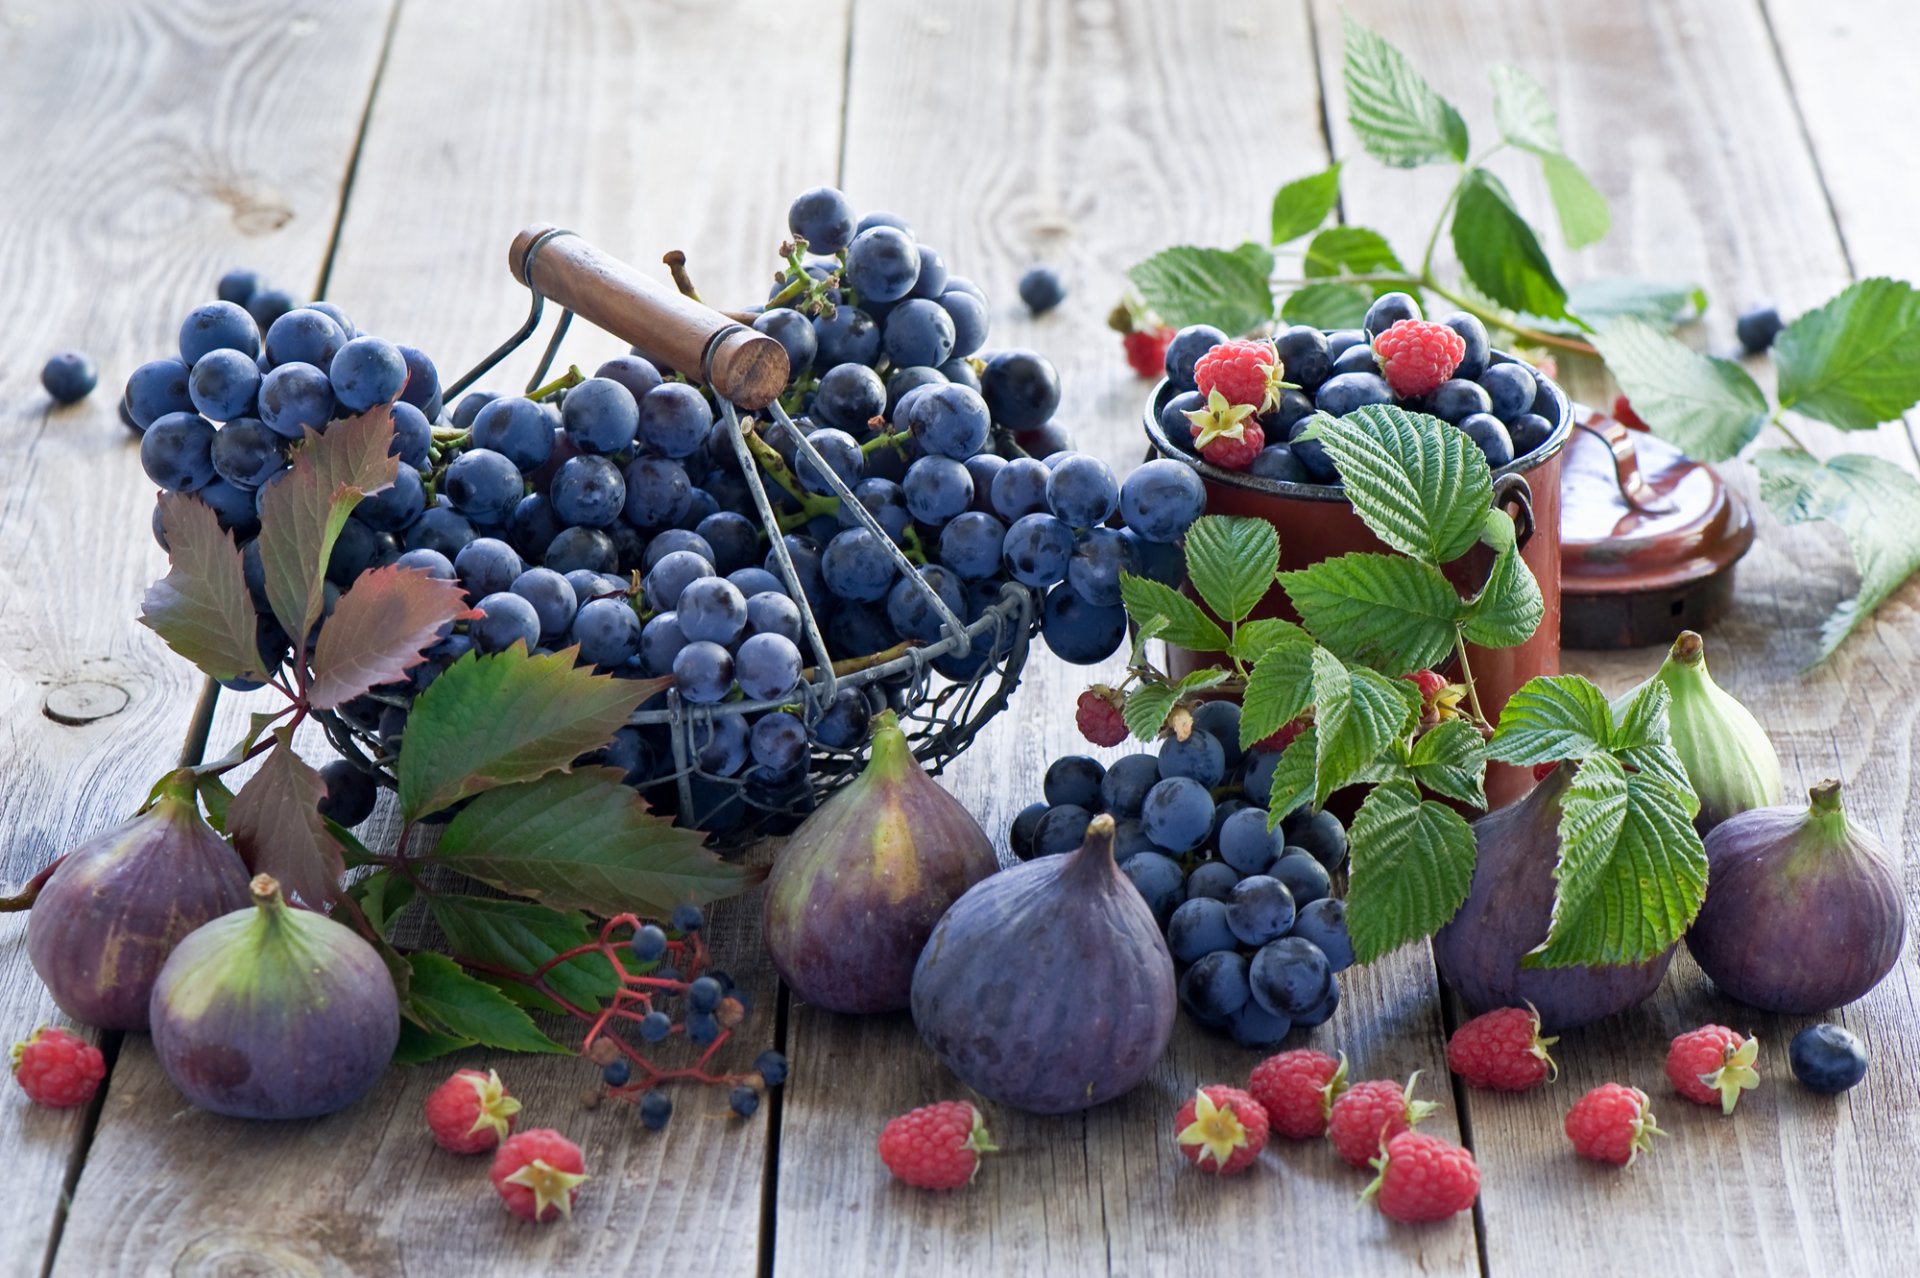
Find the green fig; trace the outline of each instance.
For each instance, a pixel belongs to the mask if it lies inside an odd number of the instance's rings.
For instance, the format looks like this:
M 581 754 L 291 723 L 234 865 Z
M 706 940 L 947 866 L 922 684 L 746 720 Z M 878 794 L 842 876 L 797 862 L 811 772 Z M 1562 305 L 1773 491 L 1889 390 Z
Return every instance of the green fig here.
M 1660 681 L 1671 693 L 1669 713 L 1671 742 L 1701 803 L 1694 824 L 1702 836 L 1736 813 L 1780 803 L 1782 785 L 1780 760 L 1766 733 L 1750 710 L 1716 684 L 1707 670 L 1702 637 L 1694 631 L 1683 631 L 1676 639 L 1664 663 L 1648 682 Z M 1616 708 L 1631 701 L 1646 686 L 1643 682 L 1616 702 Z

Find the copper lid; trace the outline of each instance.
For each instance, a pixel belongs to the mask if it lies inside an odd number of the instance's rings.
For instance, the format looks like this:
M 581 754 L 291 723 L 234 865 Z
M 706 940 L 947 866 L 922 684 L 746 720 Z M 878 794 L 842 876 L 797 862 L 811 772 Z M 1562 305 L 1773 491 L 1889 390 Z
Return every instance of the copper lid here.
M 1561 533 L 1564 642 L 1571 647 L 1602 649 L 1667 643 L 1683 629 L 1699 629 L 1717 619 L 1731 603 L 1733 566 L 1751 545 L 1755 530 L 1745 502 L 1727 488 L 1711 467 L 1688 457 L 1673 446 L 1584 407 L 1574 407 L 1575 429 L 1563 463 Z

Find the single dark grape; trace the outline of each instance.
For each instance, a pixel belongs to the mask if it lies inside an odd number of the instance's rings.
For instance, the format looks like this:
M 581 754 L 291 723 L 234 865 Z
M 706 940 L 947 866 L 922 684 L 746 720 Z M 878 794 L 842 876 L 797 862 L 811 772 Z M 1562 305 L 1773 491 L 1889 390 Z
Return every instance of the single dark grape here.
M 1106 659 L 1119 649 L 1126 637 L 1127 617 L 1123 607 L 1100 607 L 1087 602 L 1068 585 L 1054 586 L 1047 594 L 1042 606 L 1042 633 L 1050 649 L 1062 659 L 1074 664 L 1091 665 Z
M 454 557 L 455 570 L 470 602 L 508 590 L 526 567 L 517 553 L 506 542 L 490 537 L 478 537 L 461 548 Z M 529 649 L 537 642 L 539 632 L 536 628 L 535 639 L 529 643 Z
M 518 396 L 493 399 L 479 406 L 471 421 L 473 446 L 501 453 L 523 471 L 533 471 L 545 464 L 553 452 L 555 437 L 550 420 L 542 407 L 530 399 Z M 462 408 L 474 398 L 470 396 L 462 402 Z
M 549 492 L 552 514 L 563 525 L 578 525 L 590 527 L 608 527 L 619 518 L 626 500 L 626 483 L 621 470 L 607 457 L 595 455 L 579 455 L 566 460 L 554 474 Z
M 919 252 L 912 238 L 898 229 L 881 226 L 858 233 L 848 246 L 845 273 L 847 281 L 866 302 L 891 302 L 905 297 L 917 280 L 920 267 Z
M 332 384 L 326 373 L 309 364 L 296 362 L 278 365 L 264 376 L 258 395 L 259 418 L 269 428 L 290 439 L 300 441 L 308 430 L 323 432 L 333 418 L 336 403 Z
M 1051 472 L 1042 461 L 1031 458 L 1017 458 L 1010 461 L 994 478 L 991 496 L 994 511 L 1002 520 L 1013 521 L 1033 513 L 1048 512 L 1047 485 Z
M 1134 854 L 1119 866 L 1121 871 L 1133 884 L 1154 915 L 1157 925 L 1165 930 L 1175 910 L 1184 900 L 1185 875 L 1178 862 L 1159 852 L 1143 851 Z
M 190 492 L 203 488 L 215 479 L 216 472 L 212 457 L 212 448 L 216 433 L 211 423 L 191 412 L 174 412 L 157 419 L 148 427 L 141 440 L 141 463 L 148 477 L 160 487 L 177 492 Z
M 350 339 L 332 359 L 329 374 L 338 405 L 352 412 L 361 413 L 398 399 L 408 380 L 408 366 L 405 358 L 394 344 L 372 336 L 361 336 Z
M 1178 996 L 1182 1005 L 1202 1025 L 1222 1027 L 1249 1002 L 1250 994 L 1247 960 L 1234 950 L 1221 950 L 1205 954 L 1188 968 L 1179 981 Z
M 1039 428 L 1050 420 L 1059 404 L 1061 391 L 1058 375 L 1052 364 L 1038 353 L 1028 350 L 1014 349 L 997 352 L 988 358 L 981 376 L 982 392 L 996 422 L 1012 431 L 1027 431 Z
M 502 652 L 516 643 L 523 643 L 529 652 L 537 646 L 540 634 L 539 617 L 532 605 L 517 595 L 501 592 L 484 596 L 474 607 L 484 615 L 470 623 L 470 632 L 479 650 L 489 653 Z
M 734 664 L 732 655 L 722 645 L 709 641 L 690 641 L 673 657 L 672 670 L 676 685 L 683 699 L 698 704 L 717 703 L 723 699 L 734 683 Z
M 855 216 L 846 198 L 838 189 L 822 186 L 809 189 L 795 198 L 788 209 L 788 228 L 794 236 L 805 241 L 809 252 L 822 255 L 833 255 L 848 247 L 855 233 Z
M 1286 935 L 1294 923 L 1295 905 L 1285 885 L 1268 875 L 1254 875 L 1242 879 L 1230 893 L 1227 903 L 1229 925 L 1244 945 L 1261 946 Z
M 1060 855 L 1081 847 L 1093 815 L 1081 806 L 1068 804 L 1051 806 L 1039 822 L 1034 835 L 1034 851 L 1036 856 Z
M 1346 902 L 1338 898 L 1326 896 L 1299 907 L 1291 935 L 1313 943 L 1326 958 L 1331 972 L 1337 973 L 1351 966 L 1355 958 L 1346 923 Z

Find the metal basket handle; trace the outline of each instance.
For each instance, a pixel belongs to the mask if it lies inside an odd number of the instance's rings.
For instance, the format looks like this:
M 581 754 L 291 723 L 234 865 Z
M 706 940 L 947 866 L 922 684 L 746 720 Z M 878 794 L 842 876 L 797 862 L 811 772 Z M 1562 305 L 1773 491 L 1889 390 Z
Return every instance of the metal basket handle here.
M 718 395 L 748 410 L 763 408 L 785 389 L 790 369 L 785 350 L 776 340 L 653 280 L 570 232 L 542 223 L 527 226 L 514 239 L 508 259 L 515 280 L 622 339 L 652 360 L 710 386 Z

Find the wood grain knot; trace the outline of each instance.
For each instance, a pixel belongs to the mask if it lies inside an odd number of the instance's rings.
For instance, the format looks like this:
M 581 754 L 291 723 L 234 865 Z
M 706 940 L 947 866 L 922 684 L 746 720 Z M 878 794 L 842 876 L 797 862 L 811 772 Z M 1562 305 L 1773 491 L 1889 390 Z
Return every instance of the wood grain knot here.
M 43 714 L 56 722 L 71 726 L 80 726 L 117 714 L 127 707 L 131 699 L 130 693 L 118 685 L 96 681 L 78 681 L 57 686 L 48 692 L 43 703 Z

